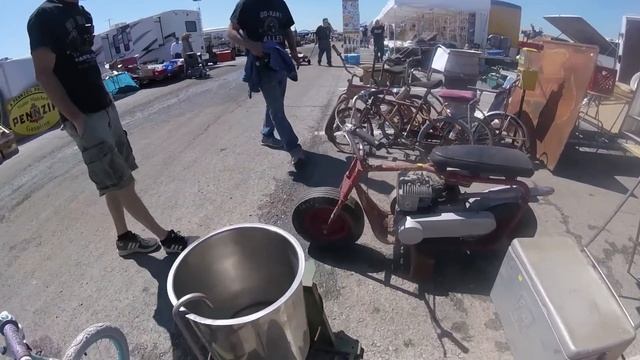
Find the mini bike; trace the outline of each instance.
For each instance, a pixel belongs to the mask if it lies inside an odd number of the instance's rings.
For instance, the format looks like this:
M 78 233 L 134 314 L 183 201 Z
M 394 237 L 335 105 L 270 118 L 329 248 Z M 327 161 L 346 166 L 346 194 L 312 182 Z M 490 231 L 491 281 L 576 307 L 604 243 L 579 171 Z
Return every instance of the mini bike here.
M 517 150 L 500 147 L 472 145 L 458 145 L 434 147 L 428 164 L 390 163 L 370 164 L 367 158 L 368 146 L 382 149 L 386 145 L 378 142 L 363 129 L 350 124 L 345 124 L 345 133 L 353 149 L 354 157 L 339 189 L 331 188 L 319 188 L 311 190 L 299 201 L 292 214 L 293 226 L 300 236 L 313 246 L 324 247 L 336 247 L 356 243 L 363 234 L 366 215 L 376 239 L 387 244 L 395 244 L 397 240 L 406 245 L 419 245 L 421 252 L 434 254 L 436 250 L 460 250 L 466 252 L 497 249 L 502 245 L 508 245 L 514 232 L 527 212 L 533 216 L 529 203 L 537 201 L 538 197 L 551 195 L 555 190 L 548 187 L 530 187 L 518 178 L 528 178 L 534 175 L 534 167 L 527 155 Z M 390 211 L 383 210 L 369 195 L 360 182 L 371 172 L 398 172 L 396 198 L 392 203 Z M 462 192 L 460 188 L 468 188 L 473 184 L 488 184 L 497 186 L 481 192 Z M 360 202 L 351 196 L 354 189 Z

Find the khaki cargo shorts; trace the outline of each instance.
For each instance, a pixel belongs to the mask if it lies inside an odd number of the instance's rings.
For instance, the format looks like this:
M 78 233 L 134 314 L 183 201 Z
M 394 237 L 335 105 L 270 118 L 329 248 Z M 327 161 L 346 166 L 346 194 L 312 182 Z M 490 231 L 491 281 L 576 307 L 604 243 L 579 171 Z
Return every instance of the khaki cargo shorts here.
M 99 112 L 86 115 L 84 133 L 79 137 L 74 125 L 69 121 L 64 122 L 63 129 L 73 138 L 82 154 L 83 159 L 88 169 L 89 176 L 96 186 L 101 196 L 107 193 L 124 189 L 135 181 L 131 172 L 138 168 L 126 131 L 123 130 L 116 107 L 112 104 L 109 108 Z

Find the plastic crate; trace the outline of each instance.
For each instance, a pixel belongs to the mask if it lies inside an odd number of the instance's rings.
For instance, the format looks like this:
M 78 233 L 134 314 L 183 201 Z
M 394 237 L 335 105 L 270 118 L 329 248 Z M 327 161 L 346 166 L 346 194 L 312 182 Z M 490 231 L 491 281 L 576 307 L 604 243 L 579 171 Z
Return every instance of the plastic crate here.
M 614 92 L 618 73 L 616 69 L 612 69 L 607 67 L 597 66 L 592 77 L 589 85 L 588 90 L 592 92 L 604 95 L 612 95 Z

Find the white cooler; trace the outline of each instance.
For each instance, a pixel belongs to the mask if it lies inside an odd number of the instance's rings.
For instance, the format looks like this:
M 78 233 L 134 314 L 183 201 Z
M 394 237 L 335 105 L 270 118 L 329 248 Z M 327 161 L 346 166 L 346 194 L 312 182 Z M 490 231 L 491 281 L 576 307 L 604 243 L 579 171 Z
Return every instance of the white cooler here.
M 491 297 L 501 321 L 513 355 L 518 360 L 618 360 L 635 338 L 635 329 L 626 311 L 591 261 L 581 252 L 574 240 L 563 237 L 542 237 L 530 239 L 516 239 L 508 250 L 491 293 Z

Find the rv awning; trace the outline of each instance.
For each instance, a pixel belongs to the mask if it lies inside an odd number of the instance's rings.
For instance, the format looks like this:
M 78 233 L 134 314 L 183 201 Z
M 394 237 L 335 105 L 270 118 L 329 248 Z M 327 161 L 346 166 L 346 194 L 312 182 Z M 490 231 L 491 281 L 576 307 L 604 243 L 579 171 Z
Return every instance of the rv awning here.
M 419 14 L 441 10 L 475 12 L 484 13 L 488 14 L 491 7 L 491 0 L 389 0 L 387 4 L 383 9 L 376 19 L 380 20 L 385 23 L 396 23 L 413 17 Z
M 577 43 L 599 46 L 600 55 L 613 56 L 617 55 L 617 49 L 602 35 L 589 23 L 583 18 L 579 16 L 563 15 L 556 15 L 552 16 L 544 16 L 545 19 L 559 30 L 571 40 Z
M 399 24 L 405 21 L 410 21 L 427 13 L 447 11 L 455 11 L 472 13 L 476 13 L 475 37 L 474 41 L 484 47 L 488 34 L 488 23 L 491 6 L 491 0 L 389 0 L 376 19 L 388 24 Z

